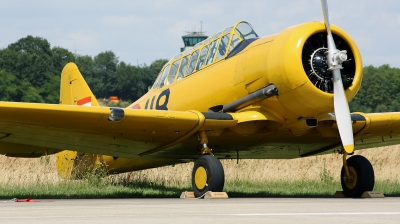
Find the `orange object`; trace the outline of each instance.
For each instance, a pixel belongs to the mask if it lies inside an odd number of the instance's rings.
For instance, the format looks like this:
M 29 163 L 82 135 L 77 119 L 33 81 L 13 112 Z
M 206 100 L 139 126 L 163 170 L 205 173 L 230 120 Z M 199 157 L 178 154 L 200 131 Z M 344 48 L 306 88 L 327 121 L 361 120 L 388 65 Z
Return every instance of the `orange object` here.
M 114 103 L 118 103 L 119 101 L 118 97 L 116 96 L 110 96 L 109 100 L 110 98 L 110 102 Z

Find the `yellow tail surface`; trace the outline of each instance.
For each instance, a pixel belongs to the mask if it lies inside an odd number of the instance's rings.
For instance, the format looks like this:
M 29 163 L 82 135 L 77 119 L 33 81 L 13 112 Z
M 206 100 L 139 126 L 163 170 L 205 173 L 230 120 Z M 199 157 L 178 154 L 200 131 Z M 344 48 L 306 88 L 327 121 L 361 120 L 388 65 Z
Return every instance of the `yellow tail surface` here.
M 75 63 L 68 63 L 64 68 L 61 75 L 60 92 L 60 104 L 69 105 L 94 106 L 99 106 L 99 104 L 77 67 Z
M 60 104 L 67 105 L 90 106 L 99 106 L 99 104 L 77 67 L 75 63 L 68 63 L 64 68 L 61 75 L 60 90 Z M 78 178 L 84 176 L 86 171 L 87 172 L 94 169 L 99 162 L 98 156 L 93 154 L 87 154 L 74 151 L 65 150 L 57 153 L 57 159 L 56 166 L 59 175 L 64 178 Z

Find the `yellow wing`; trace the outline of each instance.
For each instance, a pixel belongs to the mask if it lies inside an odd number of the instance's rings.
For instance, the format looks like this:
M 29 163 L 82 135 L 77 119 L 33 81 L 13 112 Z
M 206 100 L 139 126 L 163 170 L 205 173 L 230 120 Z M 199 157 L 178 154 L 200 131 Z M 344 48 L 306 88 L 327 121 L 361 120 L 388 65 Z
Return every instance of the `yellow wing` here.
M 357 150 L 390 145 L 400 144 L 400 112 L 384 113 L 360 113 L 358 112 L 351 114 L 351 116 L 353 127 L 355 146 L 356 151 Z M 341 150 L 341 144 L 334 115 L 328 115 L 320 121 L 315 129 L 319 131 L 321 139 L 326 139 L 327 147 L 318 149 L 303 154 L 300 156 L 306 156 L 313 155 L 325 152 L 329 149 L 333 149 L 337 151 Z M 327 151 L 331 153 L 331 150 Z
M 355 122 L 364 123 L 364 127 L 358 131 L 355 135 L 355 139 L 356 149 L 362 149 L 396 144 L 400 143 L 399 133 L 400 133 L 400 112 L 394 112 L 392 113 L 372 113 L 368 114 L 356 113 L 360 118 L 360 120 Z M 354 126 L 358 124 L 356 123 L 352 125 Z M 362 120 L 362 116 L 364 119 L 366 120 Z
M 205 130 L 233 126 L 237 124 L 230 115 L 224 114 L 216 116 L 211 116 L 207 113 L 202 113 L 195 111 L 180 112 L 176 111 L 134 110 L 129 109 L 98 107 L 84 107 L 69 105 L 60 105 L 0 102 L 0 153 L 8 156 L 33 157 L 48 154 L 67 149 L 96 154 L 101 154 L 129 158 L 136 157 L 140 154 L 153 150 L 158 150 L 173 145 L 190 137 L 198 130 Z

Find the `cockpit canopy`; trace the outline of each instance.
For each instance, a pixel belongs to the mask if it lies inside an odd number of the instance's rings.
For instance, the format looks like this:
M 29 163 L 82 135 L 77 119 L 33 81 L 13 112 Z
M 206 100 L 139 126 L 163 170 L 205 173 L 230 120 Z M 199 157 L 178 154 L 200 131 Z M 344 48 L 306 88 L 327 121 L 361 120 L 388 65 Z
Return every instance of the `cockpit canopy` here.
M 214 34 L 213 36 L 203 41 L 198 43 L 191 48 L 188 48 L 183 52 L 176 55 L 167 63 L 164 66 L 153 85 L 151 89 L 157 89 L 167 85 L 169 85 L 182 79 L 212 64 L 231 57 L 239 52 L 238 50 L 240 43 L 250 43 L 254 40 L 259 38 L 250 24 L 244 21 L 240 21 L 234 25 Z M 242 45 L 241 50 L 244 49 L 243 44 Z

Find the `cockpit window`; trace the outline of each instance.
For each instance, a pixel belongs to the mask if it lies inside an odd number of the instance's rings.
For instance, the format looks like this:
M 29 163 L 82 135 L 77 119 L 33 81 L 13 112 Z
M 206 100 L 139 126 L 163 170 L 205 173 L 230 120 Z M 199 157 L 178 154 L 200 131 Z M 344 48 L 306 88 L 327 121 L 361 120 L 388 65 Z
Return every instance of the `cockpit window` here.
M 206 65 L 210 64 L 213 60 L 216 50 L 218 41 L 220 40 L 218 39 L 214 40 L 210 45 L 210 48 L 205 64 Z
M 216 59 L 217 60 L 225 56 L 227 46 L 229 41 L 230 35 L 230 34 L 223 36 L 221 39 L 218 49 Z
M 159 88 L 162 88 L 164 85 L 165 80 L 169 71 L 170 65 L 168 65 L 164 70 L 163 75 L 162 73 L 161 79 L 159 84 Z
M 202 42 L 198 43 L 193 47 L 193 50 L 197 50 L 202 44 Z
M 222 32 L 219 32 L 215 34 L 211 37 L 214 38 L 218 38 L 221 33 Z
M 224 34 L 229 33 L 232 29 L 233 27 L 232 26 L 227 28 L 223 31 Z
M 205 58 L 207 54 L 209 46 L 205 46 L 205 48 L 204 46 L 201 52 L 200 57 L 197 63 L 196 70 L 200 70 L 203 66 Z
M 207 38 L 209 39 L 204 40 L 204 45 L 208 44 L 210 42 L 211 38 Z
M 252 28 L 251 25 L 246 22 L 240 22 L 236 27 L 236 32 L 240 35 L 242 39 L 249 39 L 258 38 L 258 36 Z
M 182 62 L 180 66 L 178 75 L 177 80 L 177 81 L 183 78 L 186 70 L 188 66 L 188 64 L 189 56 L 185 56 L 182 60 Z
M 187 76 L 193 73 L 195 67 L 199 54 L 199 50 L 195 51 L 191 56 L 191 58 L 188 69 L 186 73 Z
M 154 83 L 152 87 L 152 89 L 154 89 L 158 88 L 158 84 L 161 78 L 162 74 L 162 73 L 161 71 Z
M 181 53 L 177 55 L 172 59 L 175 60 L 181 57 L 182 53 Z
M 173 83 L 176 75 L 177 73 L 178 68 L 180 64 L 180 61 L 182 60 L 178 60 L 174 62 L 171 66 L 171 67 L 167 80 L 166 78 L 166 82 L 165 85 L 169 85 Z
M 192 47 L 187 47 L 187 49 L 182 53 L 185 55 L 191 52 L 192 51 Z
M 229 48 L 228 54 L 239 44 L 240 40 L 236 35 L 233 35 Z

